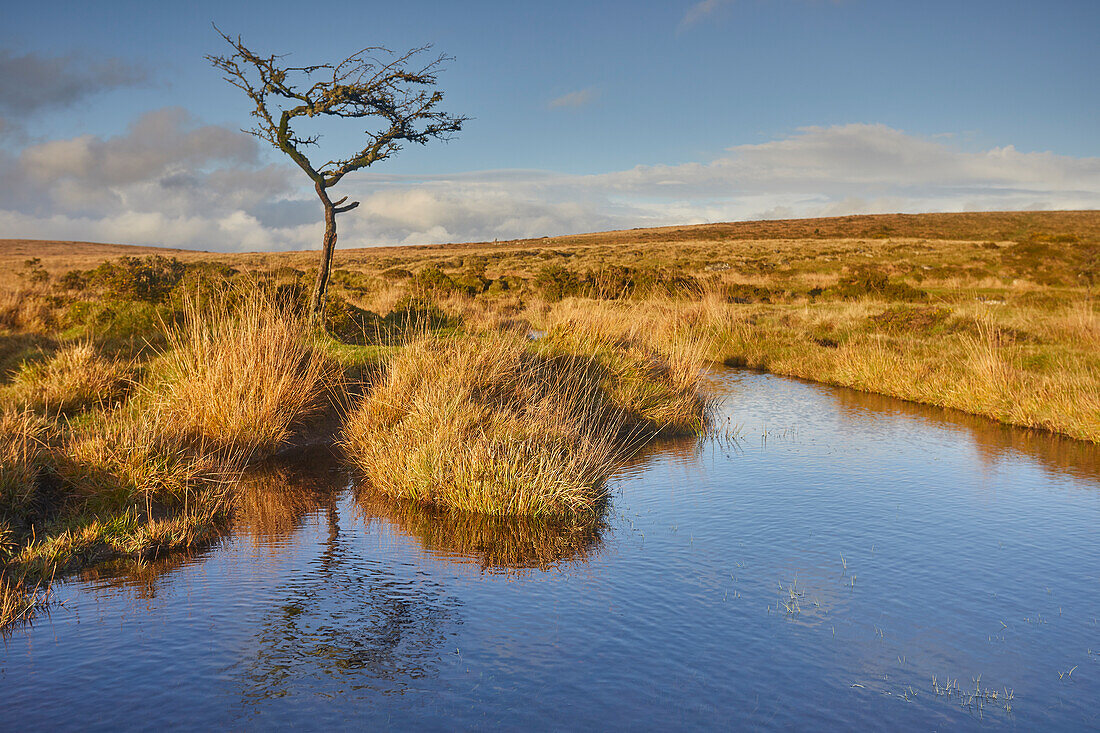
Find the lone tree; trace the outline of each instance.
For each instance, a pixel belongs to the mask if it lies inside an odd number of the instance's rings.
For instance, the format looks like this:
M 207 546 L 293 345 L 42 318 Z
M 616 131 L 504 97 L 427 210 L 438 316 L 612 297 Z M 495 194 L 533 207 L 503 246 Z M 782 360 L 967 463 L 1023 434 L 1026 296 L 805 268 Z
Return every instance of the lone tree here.
M 337 238 L 336 215 L 355 209 L 360 202 L 346 203 L 348 196 L 333 201 L 328 192 L 347 174 L 388 158 L 402 149 L 402 142 L 425 144 L 431 139 L 449 139 L 468 118 L 451 115 L 437 109 L 444 94 L 433 87 L 443 63 L 451 59 L 442 55 L 424 59 L 431 46 L 423 46 L 398 55 L 382 47 L 367 47 L 337 63 L 297 67 L 283 64 L 284 56 L 260 56 L 214 26 L 235 52 L 227 56 L 205 56 L 211 63 L 225 74 L 225 80 L 244 91 L 255 104 L 252 114 L 259 122 L 247 131 L 284 152 L 310 177 L 324 208 L 325 228 L 320 265 L 310 302 L 310 312 L 316 316 L 323 312 L 332 258 Z M 305 153 L 310 147 L 318 145 L 319 136 L 296 133 L 293 125 L 301 119 L 320 116 L 369 120 L 364 147 L 349 157 L 316 165 Z

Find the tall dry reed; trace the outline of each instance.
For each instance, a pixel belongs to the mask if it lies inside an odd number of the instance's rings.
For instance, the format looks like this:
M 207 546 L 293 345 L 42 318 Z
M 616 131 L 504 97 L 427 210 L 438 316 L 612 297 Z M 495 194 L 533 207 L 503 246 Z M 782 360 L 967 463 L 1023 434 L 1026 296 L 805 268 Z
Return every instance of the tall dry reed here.
M 239 447 L 248 451 L 271 452 L 287 441 L 295 425 L 323 409 L 326 396 L 339 373 L 330 359 L 312 345 L 310 327 L 305 318 L 259 294 L 253 294 L 234 306 L 225 300 L 208 307 L 188 302 L 182 325 L 169 331 L 166 360 L 170 377 L 162 388 L 161 408 L 167 416 L 169 428 L 192 440 L 202 440 L 218 445 Z

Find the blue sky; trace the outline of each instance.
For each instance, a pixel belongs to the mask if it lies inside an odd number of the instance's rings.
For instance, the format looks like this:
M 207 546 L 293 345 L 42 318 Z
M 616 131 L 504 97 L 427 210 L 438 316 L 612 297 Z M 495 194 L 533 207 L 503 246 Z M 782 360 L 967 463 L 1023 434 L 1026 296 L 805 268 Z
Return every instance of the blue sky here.
M 346 192 L 365 201 L 360 210 L 341 218 L 343 245 L 488 239 L 670 223 L 863 212 L 1100 206 L 1100 43 L 1100 3 L 1090 0 L 1055 2 L 876 2 L 872 0 L 689 0 L 685 2 L 477 2 L 173 3 L 126 2 L 6 4 L 0 25 L 0 177 L 0 236 L 41 236 L 230 249 L 313 247 L 320 224 L 303 175 L 235 131 L 249 124 L 247 100 L 202 59 L 225 50 L 210 21 L 260 51 L 288 53 L 296 64 L 334 60 L 369 44 L 402 50 L 428 42 L 453 58 L 440 78 L 447 109 L 473 118 L 455 141 L 408 150 L 347 182 Z M 355 123 L 324 138 L 334 152 L 355 146 Z

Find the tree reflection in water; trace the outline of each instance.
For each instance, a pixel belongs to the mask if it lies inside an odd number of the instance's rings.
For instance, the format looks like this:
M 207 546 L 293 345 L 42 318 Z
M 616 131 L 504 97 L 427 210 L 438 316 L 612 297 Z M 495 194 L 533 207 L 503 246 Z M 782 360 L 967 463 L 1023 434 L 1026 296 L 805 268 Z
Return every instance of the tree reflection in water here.
M 448 575 L 425 572 L 421 561 L 407 554 L 408 538 L 433 562 L 476 566 L 489 573 L 528 574 L 543 569 L 586 562 L 600 552 L 606 523 L 602 518 L 566 524 L 517 518 L 491 517 L 437 510 L 383 499 L 360 487 L 348 492 L 349 473 L 333 451 L 316 449 L 250 469 L 239 487 L 233 529 L 237 540 L 226 543 L 221 550 L 237 555 L 243 566 L 286 563 L 288 574 L 276 577 L 259 604 L 240 612 L 256 614 L 255 630 L 240 662 L 231 669 L 239 695 L 252 710 L 261 710 L 261 702 L 284 698 L 304 700 L 316 695 L 350 696 L 400 693 L 415 687 L 417 680 L 438 676 L 441 660 L 461 622 L 460 603 L 448 589 Z M 85 573 L 102 589 L 123 589 L 141 599 L 152 599 L 174 569 L 201 561 L 206 552 L 173 555 L 146 562 L 115 563 Z M 365 533 L 380 524 L 398 540 L 379 554 L 374 544 L 364 542 Z
M 322 542 L 321 552 L 303 572 L 281 584 L 257 631 L 254 656 L 244 664 L 241 694 L 246 703 L 287 696 L 340 695 L 357 691 L 395 693 L 407 689 L 418 679 L 435 676 L 442 651 L 458 622 L 458 601 L 448 595 L 442 583 L 410 568 L 380 559 L 363 558 L 357 543 L 341 534 L 339 507 L 334 503 L 326 509 L 327 537 Z

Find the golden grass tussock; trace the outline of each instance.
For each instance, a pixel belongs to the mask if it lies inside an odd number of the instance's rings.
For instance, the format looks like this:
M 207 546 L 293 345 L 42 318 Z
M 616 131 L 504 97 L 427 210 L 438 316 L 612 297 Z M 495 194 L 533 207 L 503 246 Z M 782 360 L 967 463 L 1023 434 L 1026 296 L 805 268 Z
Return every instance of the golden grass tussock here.
M 90 564 L 120 557 L 150 558 L 175 550 L 191 548 L 209 541 L 218 534 L 222 523 L 219 513 L 208 507 L 184 514 L 147 521 L 137 510 L 131 509 L 103 519 L 95 517 L 82 521 L 23 546 L 10 562 L 10 567 L 17 568 L 25 578 L 49 579 L 60 573 Z
M 144 410 L 136 405 L 109 412 L 97 422 L 80 426 L 68 436 L 57 459 L 57 471 L 69 490 L 70 501 L 78 502 L 84 510 L 141 508 L 150 520 L 153 516 L 197 511 L 222 512 L 227 504 L 229 487 L 236 481 L 247 458 L 247 452 L 184 439 L 172 429 L 171 419 L 154 410 Z
M 4 415 L 0 424 L 15 422 L 14 433 L 27 434 L 28 447 L 4 456 L 5 476 L 9 465 L 16 467 L 10 475 L 21 480 L 21 495 L 5 494 L 3 507 L 7 570 L 22 577 L 48 580 L 56 573 L 118 555 L 147 555 L 193 545 L 210 537 L 230 509 L 231 489 L 245 460 L 242 451 L 211 450 L 183 440 L 165 430 L 156 413 L 129 406 L 69 426 L 63 435 L 53 435 L 39 427 L 43 418 L 31 415 Z M 41 472 L 48 466 L 49 506 L 34 506 L 43 485 Z
M 165 357 L 170 378 L 161 388 L 161 404 L 170 428 L 186 438 L 253 451 L 271 452 L 286 442 L 296 424 L 321 411 L 339 371 L 331 359 L 311 343 L 311 331 L 305 318 L 255 293 L 234 308 L 224 302 L 204 308 L 192 301 L 187 304 L 182 325 L 169 331 L 169 350 Z
M 475 513 L 559 518 L 596 515 L 605 497 L 605 482 L 625 454 L 661 432 L 704 431 L 710 417 L 711 401 L 701 394 L 699 364 L 691 359 L 671 362 L 656 351 L 586 335 L 567 337 L 563 331 L 534 346 L 515 334 L 497 333 L 419 339 L 392 355 L 380 383 L 347 418 L 343 445 L 372 488 L 385 495 Z
M 385 377 L 349 416 L 344 431 L 344 448 L 374 489 L 386 495 L 473 512 L 543 516 L 594 515 L 605 497 L 604 483 L 614 468 L 623 416 L 611 408 L 591 375 L 592 361 L 579 356 L 551 358 L 532 354 L 521 339 L 489 334 L 483 337 L 428 338 L 409 343 L 389 360 Z
M 48 445 L 54 435 L 50 424 L 42 417 L 28 410 L 0 412 L 0 535 L 8 531 L 12 523 L 18 524 L 21 517 L 35 500 L 40 476 L 44 468 Z
M 67 412 L 102 405 L 110 405 L 121 399 L 132 385 L 133 370 L 131 365 L 110 359 L 101 354 L 91 342 L 80 342 L 64 346 L 45 362 L 25 362 L 14 377 L 13 388 L 18 400 L 36 409 Z
M 527 517 L 491 515 L 436 508 L 409 501 L 391 500 L 368 490 L 357 492 L 358 507 L 366 521 L 382 521 L 391 523 L 402 533 L 418 540 L 427 552 L 459 562 L 475 562 L 482 570 L 519 571 L 588 560 L 602 547 L 601 534 L 604 527 L 601 522 L 558 522 Z

